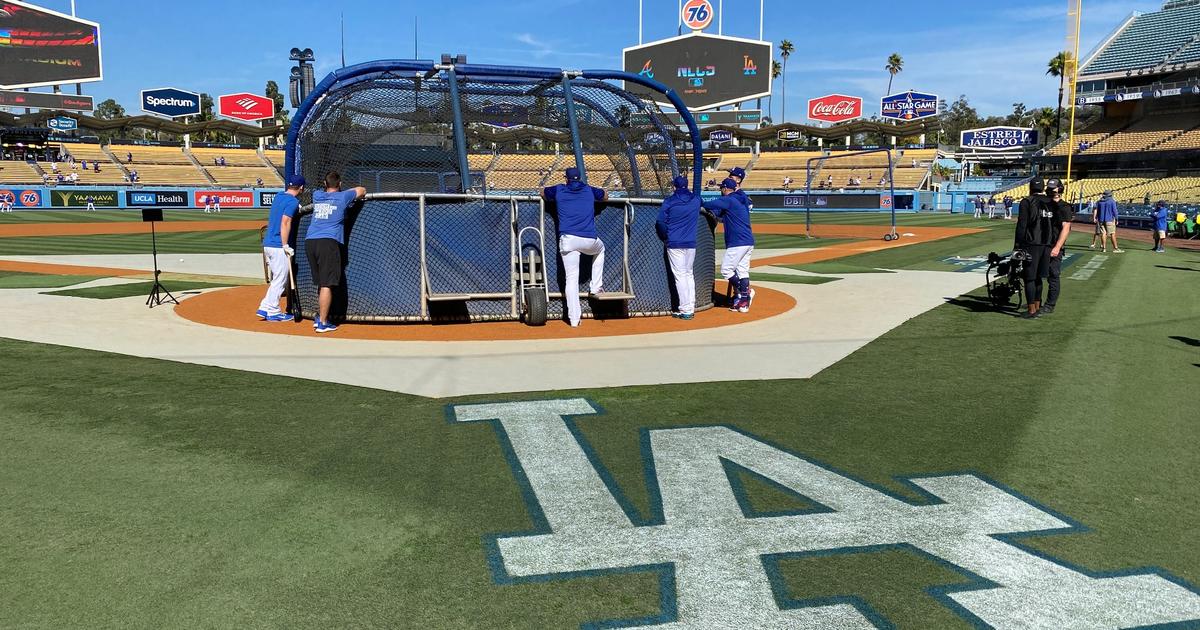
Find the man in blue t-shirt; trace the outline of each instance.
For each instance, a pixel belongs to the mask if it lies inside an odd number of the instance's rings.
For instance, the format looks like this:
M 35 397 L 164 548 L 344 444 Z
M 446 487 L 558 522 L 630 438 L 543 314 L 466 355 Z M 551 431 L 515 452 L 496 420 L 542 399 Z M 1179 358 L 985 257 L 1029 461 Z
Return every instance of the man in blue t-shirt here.
M 1165 240 L 1168 226 L 1169 210 L 1164 200 L 1159 200 L 1156 204 L 1150 216 L 1154 219 L 1154 226 L 1153 230 L 1154 242 L 1153 251 L 1157 253 L 1163 253 Z
M 1118 246 L 1116 233 L 1118 218 L 1118 206 L 1110 191 L 1106 191 L 1096 206 L 1093 215 L 1093 222 L 1099 226 L 1102 231 L 1101 245 L 1102 251 L 1106 251 L 1107 241 L 1111 240 L 1114 253 L 1124 253 Z
M 665 244 L 678 299 L 678 310 L 672 315 L 684 320 L 694 319 L 695 295 L 694 266 L 698 217 L 701 206 L 701 198 L 689 190 L 687 178 L 681 175 L 674 178 L 673 183 L 675 192 L 664 200 L 656 222 L 656 231 Z
M 279 303 L 291 271 L 290 258 L 295 254 L 290 244 L 292 221 L 299 206 L 298 196 L 304 191 L 305 179 L 299 175 L 290 175 L 285 192 L 276 195 L 270 209 L 268 223 L 263 240 L 264 257 L 270 270 L 271 279 L 265 296 L 256 312 L 257 317 L 269 322 L 292 321 L 292 314 L 280 312 Z
M 590 284 L 590 293 L 595 296 L 603 291 L 604 245 L 598 236 L 595 223 L 596 203 L 607 200 L 607 193 L 602 189 L 590 186 L 581 181 L 581 174 L 578 168 L 572 167 L 565 170 L 566 183 L 545 188 L 541 193 L 542 198 L 556 205 L 559 240 L 559 251 L 562 258 L 565 278 L 564 292 L 570 326 L 579 327 L 581 317 L 581 308 L 579 300 L 579 268 L 581 253 L 593 256 Z
M 312 199 L 313 214 L 306 236 L 305 246 L 313 280 L 318 288 L 318 318 L 313 322 L 317 333 L 332 332 L 338 328 L 329 321 L 329 312 L 332 301 L 332 288 L 340 286 L 345 258 L 344 239 L 344 223 L 346 208 L 366 195 L 366 189 L 360 186 L 342 192 L 340 174 L 332 171 L 324 177 L 324 190 L 313 192 Z
M 755 292 L 750 286 L 749 274 L 750 262 L 755 243 L 751 227 L 750 210 L 735 194 L 737 190 L 737 182 L 731 178 L 726 178 L 720 185 L 722 197 L 704 202 L 702 206 L 714 214 L 724 225 L 724 236 L 726 249 L 721 269 L 722 276 L 729 281 L 731 290 L 736 291 L 736 296 L 731 300 L 730 311 L 748 312 Z

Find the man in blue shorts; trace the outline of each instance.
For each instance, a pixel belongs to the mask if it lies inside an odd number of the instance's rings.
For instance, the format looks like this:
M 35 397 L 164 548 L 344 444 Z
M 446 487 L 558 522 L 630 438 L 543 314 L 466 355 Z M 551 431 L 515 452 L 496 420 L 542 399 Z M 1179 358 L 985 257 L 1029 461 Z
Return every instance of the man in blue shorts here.
M 720 185 L 722 197 L 704 202 L 702 206 L 714 214 L 724 225 L 725 253 L 721 268 L 722 275 L 737 292 L 730 305 L 730 310 L 748 313 L 754 294 L 749 278 L 750 261 L 755 242 L 751 227 L 750 210 L 735 194 L 737 190 L 737 182 L 731 178 L 727 178 Z
M 285 192 L 276 195 L 270 209 L 268 224 L 263 241 L 264 255 L 271 273 L 271 280 L 265 296 L 256 312 L 257 317 L 269 322 L 292 321 L 292 314 L 280 312 L 279 305 L 290 272 L 290 258 L 295 253 L 289 243 L 293 218 L 299 207 L 298 195 L 302 193 L 306 182 L 302 175 L 290 175 Z
M 656 221 L 656 229 L 659 237 L 665 242 L 671 271 L 678 299 L 678 310 L 672 315 L 684 320 L 694 319 L 695 297 L 694 264 L 696 248 L 697 225 L 701 206 L 701 197 L 689 191 L 687 178 L 681 175 L 673 178 L 674 194 L 664 200 Z
M 590 293 L 595 296 L 603 291 L 604 244 L 599 238 L 595 223 L 596 203 L 607 200 L 607 193 L 602 189 L 590 186 L 582 182 L 579 168 L 572 167 L 565 170 L 566 183 L 546 188 L 540 193 L 544 200 L 556 203 L 559 235 L 559 251 L 562 258 L 565 278 L 564 292 L 570 326 L 579 327 L 581 317 L 581 306 L 579 300 L 579 275 L 580 255 L 585 254 L 593 257 L 590 285 Z
M 324 177 L 324 189 L 312 194 L 313 215 L 307 232 L 305 245 L 314 284 L 318 287 L 318 316 L 314 323 L 314 329 L 319 333 L 336 331 L 337 326 L 329 322 L 329 313 L 332 302 L 333 288 L 341 285 L 345 256 L 344 233 L 345 212 L 348 207 L 367 193 L 364 187 L 357 187 L 342 192 L 340 174 L 332 171 Z

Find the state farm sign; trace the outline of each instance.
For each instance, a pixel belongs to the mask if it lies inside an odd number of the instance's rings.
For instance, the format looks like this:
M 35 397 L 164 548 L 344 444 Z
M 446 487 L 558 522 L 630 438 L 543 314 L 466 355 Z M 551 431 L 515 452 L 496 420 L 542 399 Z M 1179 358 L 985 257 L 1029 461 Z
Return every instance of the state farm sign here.
M 196 207 L 204 207 L 207 201 L 213 197 L 219 198 L 221 206 L 227 208 L 247 208 L 254 207 L 254 194 L 249 191 L 222 191 L 201 190 L 193 192 L 193 205 Z
M 859 97 L 834 94 L 808 100 L 809 119 L 835 123 L 861 118 L 863 110 L 863 99 Z
M 218 112 L 220 116 L 245 121 L 253 121 L 274 118 L 274 100 L 265 97 L 248 93 L 238 93 L 236 94 L 221 95 L 218 100 Z

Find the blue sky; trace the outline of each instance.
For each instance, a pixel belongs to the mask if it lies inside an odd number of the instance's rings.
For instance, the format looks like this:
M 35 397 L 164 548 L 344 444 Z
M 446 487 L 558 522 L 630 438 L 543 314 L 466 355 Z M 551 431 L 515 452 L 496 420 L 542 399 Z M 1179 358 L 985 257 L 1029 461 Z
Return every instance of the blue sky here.
M 112 97 L 130 110 L 136 109 L 139 89 L 169 86 L 217 94 L 239 91 L 261 92 L 266 80 L 274 79 L 285 89 L 290 66 L 286 53 L 294 46 L 314 48 L 318 80 L 339 64 L 338 13 L 345 14 L 347 63 L 413 55 L 413 16 L 420 22 L 419 54 L 430 59 L 443 52 L 465 52 L 471 62 L 555 66 L 567 68 L 620 68 L 621 49 L 638 43 L 637 0 L 459 0 L 453 3 L 401 0 L 293 0 L 287 3 L 222 0 L 183 3 L 177 0 L 76 0 L 78 16 L 101 22 L 106 80 L 83 87 L 99 100 Z M 896 78 L 893 91 L 913 89 L 937 93 L 947 100 L 964 93 L 983 115 L 1009 113 L 1017 100 L 1031 107 L 1054 104 L 1058 82 L 1044 75 L 1047 61 L 1065 45 L 1066 0 L 1014 0 L 998 2 L 928 0 L 924 3 L 861 1 L 766 0 L 765 39 L 775 42 L 789 38 L 797 47 L 787 67 L 787 120 L 803 121 L 806 98 L 837 92 L 864 96 L 870 116 L 887 86 L 886 57 L 896 51 L 905 58 L 905 71 Z M 1129 12 L 1159 10 L 1162 0 L 1085 0 L 1082 54 L 1108 34 Z M 646 41 L 676 35 L 678 0 L 645 0 L 644 35 Z M 724 34 L 755 38 L 758 33 L 758 0 L 724 0 Z M 70 0 L 40 0 L 39 5 L 69 13 Z M 782 106 L 782 82 L 775 82 L 775 119 Z

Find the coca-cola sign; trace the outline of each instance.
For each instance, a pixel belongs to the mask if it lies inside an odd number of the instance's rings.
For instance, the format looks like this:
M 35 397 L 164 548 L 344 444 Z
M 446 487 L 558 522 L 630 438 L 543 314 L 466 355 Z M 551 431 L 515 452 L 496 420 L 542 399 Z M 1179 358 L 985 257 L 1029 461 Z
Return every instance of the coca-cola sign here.
M 863 99 L 859 97 L 834 94 L 808 100 L 809 119 L 835 123 L 861 118 L 863 110 Z

